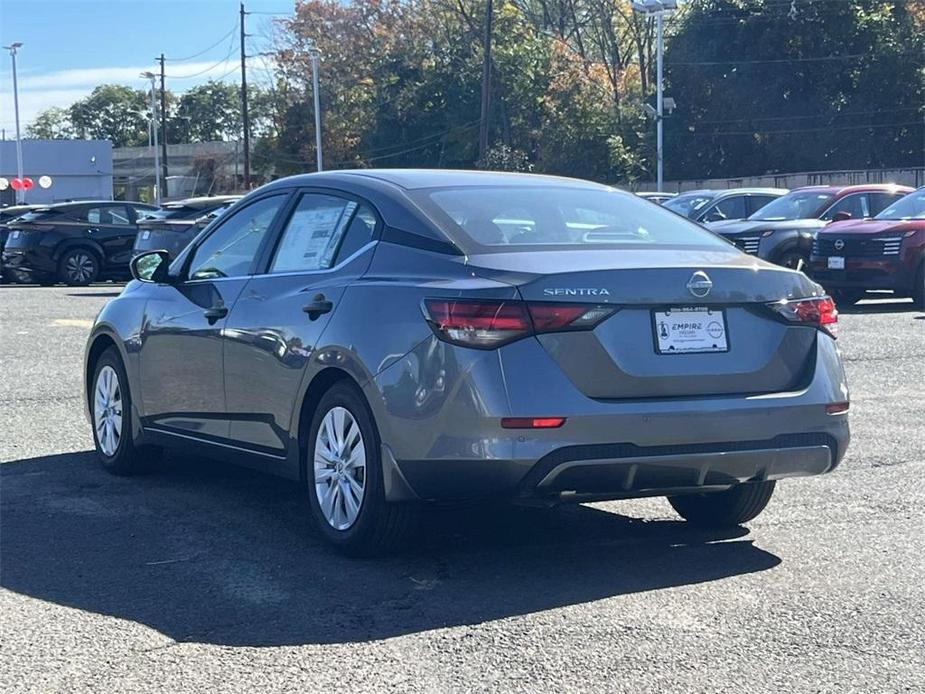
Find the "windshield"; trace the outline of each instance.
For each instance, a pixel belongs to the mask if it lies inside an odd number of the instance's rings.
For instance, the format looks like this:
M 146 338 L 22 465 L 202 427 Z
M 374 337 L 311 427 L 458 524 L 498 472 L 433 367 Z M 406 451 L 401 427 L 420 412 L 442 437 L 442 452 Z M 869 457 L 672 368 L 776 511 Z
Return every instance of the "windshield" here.
M 663 203 L 663 206 L 677 213 L 689 218 L 695 218 L 698 214 L 714 197 L 711 193 L 690 193 L 677 196 Z
M 411 192 L 414 198 L 463 250 L 492 251 L 528 250 L 550 246 L 576 248 L 595 246 L 614 248 L 648 248 L 661 245 L 715 248 L 729 248 L 727 243 L 706 230 L 636 196 L 608 189 L 569 188 L 558 186 L 494 186 L 420 190 Z
M 875 217 L 876 219 L 893 220 L 920 219 L 925 219 L 925 189 L 920 189 L 911 193 L 900 199 L 885 209 Z
M 784 195 L 769 203 L 747 219 L 757 221 L 779 221 L 816 218 L 821 208 L 826 205 L 834 198 L 834 194 L 830 193 L 814 191 L 795 191 Z

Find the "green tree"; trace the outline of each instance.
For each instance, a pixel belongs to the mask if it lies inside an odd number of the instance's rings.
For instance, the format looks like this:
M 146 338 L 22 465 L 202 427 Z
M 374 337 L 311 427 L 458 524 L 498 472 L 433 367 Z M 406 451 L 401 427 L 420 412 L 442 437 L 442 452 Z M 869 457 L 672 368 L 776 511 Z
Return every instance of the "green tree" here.
M 72 139 L 75 135 L 74 129 L 70 121 L 69 111 L 65 108 L 51 107 L 39 113 L 33 121 L 26 129 L 26 137 L 34 139 Z
M 229 83 L 211 80 L 206 83 L 192 88 L 180 95 L 173 117 L 174 129 L 184 141 L 202 142 L 235 139 L 241 136 L 241 105 L 239 88 Z
M 729 177 L 768 172 L 917 165 L 921 163 L 923 80 L 920 66 L 925 41 L 909 10 L 917 5 L 869 0 L 784 3 L 768 0 L 702 0 L 685 15 L 665 54 L 669 89 L 679 108 L 666 122 L 666 176 L 677 178 Z
M 148 98 L 145 92 L 120 85 L 109 84 L 96 87 L 89 96 L 73 104 L 68 110 L 70 119 L 75 135 L 80 138 L 110 140 L 114 147 L 145 145 L 148 139 Z

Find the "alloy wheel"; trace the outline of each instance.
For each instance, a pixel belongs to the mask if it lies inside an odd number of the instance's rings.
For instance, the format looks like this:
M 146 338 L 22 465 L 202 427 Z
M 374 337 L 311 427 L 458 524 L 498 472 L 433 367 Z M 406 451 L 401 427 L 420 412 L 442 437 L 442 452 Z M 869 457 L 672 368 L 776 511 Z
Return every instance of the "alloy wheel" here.
M 65 263 L 65 270 L 68 277 L 71 281 L 78 283 L 86 282 L 92 279 L 95 269 L 95 264 L 93 259 L 87 253 L 75 253 L 68 257 Z
M 316 436 L 313 465 L 315 492 L 321 511 L 330 526 L 338 530 L 347 530 L 357 521 L 366 491 L 366 473 L 367 459 L 363 437 L 358 423 L 347 408 L 337 406 L 328 411 L 322 421 Z
M 100 371 L 97 377 L 95 388 L 93 415 L 98 444 L 103 454 L 109 457 L 115 455 L 122 437 L 123 413 L 121 389 L 117 373 L 111 366 L 106 365 Z

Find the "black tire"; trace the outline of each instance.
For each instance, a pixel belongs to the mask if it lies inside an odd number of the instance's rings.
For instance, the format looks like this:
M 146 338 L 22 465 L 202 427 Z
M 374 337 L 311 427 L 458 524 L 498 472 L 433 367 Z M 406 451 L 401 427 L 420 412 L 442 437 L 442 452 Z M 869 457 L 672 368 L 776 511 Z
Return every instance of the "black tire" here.
M 809 257 L 803 252 L 799 250 L 789 250 L 780 255 L 776 261 L 777 264 L 787 268 L 801 271 L 805 273 L 809 268 Z
M 920 265 L 917 273 L 913 293 L 913 298 L 916 305 L 919 309 L 925 311 L 925 260 Z
M 147 471 L 159 459 L 161 452 L 159 448 L 147 446 L 142 447 L 135 444 L 131 421 L 132 401 L 127 378 L 121 359 L 115 347 L 109 347 L 99 358 L 94 368 L 94 374 L 89 393 L 89 401 L 91 424 L 96 451 L 104 469 L 113 474 L 120 475 L 131 475 Z M 101 372 L 108 366 L 116 373 L 121 394 L 122 428 L 117 447 L 109 455 L 103 450 L 96 424 L 97 401 L 96 394 Z
M 775 481 L 745 483 L 739 484 L 726 491 L 719 492 L 668 497 L 668 501 L 679 515 L 692 524 L 703 527 L 727 527 L 740 525 L 757 517 L 765 508 L 770 500 L 775 488 Z
M 101 264 L 99 259 L 95 252 L 85 248 L 76 248 L 66 252 L 60 259 L 58 269 L 58 280 L 70 286 L 85 286 L 97 280 L 99 276 Z
M 336 382 L 321 398 L 312 419 L 307 439 L 304 443 L 307 486 L 311 511 L 317 527 L 328 542 L 344 553 L 355 556 L 368 556 L 382 554 L 400 547 L 409 537 L 417 519 L 417 509 L 414 505 L 389 503 L 385 498 L 379 434 L 373 416 L 361 391 L 349 381 Z M 365 488 L 356 519 L 350 527 L 340 530 L 330 524 L 322 510 L 315 483 L 314 462 L 317 436 L 326 415 L 337 406 L 346 409 L 359 427 L 366 453 Z
M 850 306 L 855 304 L 861 300 L 865 295 L 864 290 L 832 290 L 830 294 L 837 306 Z

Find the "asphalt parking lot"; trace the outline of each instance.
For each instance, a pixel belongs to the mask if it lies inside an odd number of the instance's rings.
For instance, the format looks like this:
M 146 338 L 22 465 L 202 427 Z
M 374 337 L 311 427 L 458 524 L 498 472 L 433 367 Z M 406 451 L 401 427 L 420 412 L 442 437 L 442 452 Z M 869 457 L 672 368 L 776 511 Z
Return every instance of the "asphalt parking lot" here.
M 172 455 L 156 473 L 133 480 L 109 477 L 95 463 L 80 393 L 83 344 L 95 313 L 120 288 L 103 284 L 86 289 L 0 286 L 0 585 L 0 692 L 515 691 L 688 692 L 692 691 L 925 692 L 925 316 L 906 301 L 869 301 L 841 316 L 840 341 L 852 390 L 853 443 L 841 468 L 826 477 L 782 482 L 768 510 L 747 528 L 723 534 L 691 530 L 676 519 L 667 503 L 658 499 L 559 509 L 467 509 L 432 513 L 415 550 L 392 558 L 359 561 L 332 554 L 313 533 L 303 495 L 294 484 L 212 462 Z

